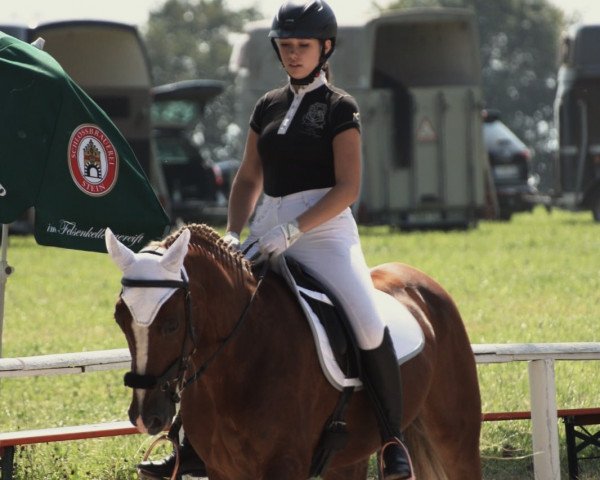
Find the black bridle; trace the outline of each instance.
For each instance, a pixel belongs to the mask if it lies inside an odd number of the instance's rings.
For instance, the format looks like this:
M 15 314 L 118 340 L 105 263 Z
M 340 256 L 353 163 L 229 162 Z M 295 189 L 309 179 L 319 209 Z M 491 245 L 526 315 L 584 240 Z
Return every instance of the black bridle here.
M 124 384 L 130 388 L 139 389 L 152 389 L 159 386 L 161 390 L 167 392 L 174 403 L 176 403 L 180 400 L 177 388 L 181 382 L 190 358 L 196 350 L 197 346 L 197 336 L 191 322 L 191 294 L 187 277 L 182 270 L 181 276 L 183 280 L 146 280 L 122 278 L 121 283 L 123 287 L 154 288 L 166 288 L 183 289 L 184 293 L 185 311 L 185 320 L 186 334 L 182 343 L 181 352 L 179 356 L 172 363 L 160 376 L 148 375 L 141 375 L 130 371 L 125 374 L 124 379 Z M 188 336 L 192 341 L 192 349 L 186 354 L 185 350 Z
M 250 308 L 256 296 L 268 269 L 269 261 L 265 261 L 260 270 L 257 285 L 248 302 L 230 333 L 219 346 L 191 376 L 184 380 L 184 375 L 189 365 L 189 360 L 197 350 L 197 336 L 191 321 L 191 294 L 187 277 L 183 270 L 181 274 L 182 280 L 147 280 L 122 278 L 121 283 L 123 287 L 154 288 L 168 288 L 183 289 L 185 296 L 185 314 L 186 334 L 183 340 L 180 354 L 160 376 L 138 374 L 131 371 L 127 372 L 124 377 L 124 384 L 130 388 L 150 390 L 159 387 L 162 391 L 167 392 L 172 402 L 179 403 L 181 392 L 191 384 L 199 379 L 222 351 L 235 337 L 240 330 L 247 317 Z M 188 336 L 192 342 L 192 347 L 189 352 L 185 353 Z M 162 255 L 153 251 L 145 252 Z

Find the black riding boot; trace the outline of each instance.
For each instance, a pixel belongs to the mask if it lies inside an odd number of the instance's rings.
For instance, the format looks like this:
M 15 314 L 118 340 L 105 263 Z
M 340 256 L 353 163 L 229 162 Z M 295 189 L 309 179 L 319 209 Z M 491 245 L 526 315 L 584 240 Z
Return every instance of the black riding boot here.
M 179 453 L 180 462 L 179 465 L 178 475 L 190 475 L 196 477 L 207 477 L 206 467 L 203 461 L 197 454 L 190 443 L 185 436 L 180 446 Z M 144 475 L 151 478 L 171 478 L 174 469 L 176 464 L 176 456 L 175 452 L 161 460 L 155 461 L 145 461 L 138 464 L 138 470 Z
M 391 338 L 387 327 L 386 327 L 381 345 L 373 350 L 361 350 L 362 360 L 365 371 L 363 377 L 366 389 L 374 406 L 384 447 L 382 452 L 383 470 L 383 480 L 391 480 L 410 479 L 412 475 L 410 463 L 407 451 L 399 442 L 403 440 L 401 431 L 402 401 L 401 380 L 396 356 Z

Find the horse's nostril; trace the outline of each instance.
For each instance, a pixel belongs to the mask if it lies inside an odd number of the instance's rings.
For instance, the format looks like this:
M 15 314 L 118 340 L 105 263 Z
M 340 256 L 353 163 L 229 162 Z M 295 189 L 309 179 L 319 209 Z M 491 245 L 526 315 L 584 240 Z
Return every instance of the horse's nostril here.
M 154 435 L 159 433 L 163 430 L 164 425 L 163 421 L 157 416 L 152 416 L 147 423 L 146 426 L 150 435 Z

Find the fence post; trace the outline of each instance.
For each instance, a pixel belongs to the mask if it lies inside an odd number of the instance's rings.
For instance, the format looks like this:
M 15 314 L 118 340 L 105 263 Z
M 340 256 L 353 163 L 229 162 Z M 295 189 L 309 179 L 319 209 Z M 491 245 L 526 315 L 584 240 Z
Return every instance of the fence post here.
M 560 467 L 558 434 L 555 379 L 554 372 L 554 360 L 550 359 L 534 360 L 529 362 L 529 377 L 531 402 L 532 435 L 533 443 L 535 480 L 560 480 Z
M 9 228 L 8 224 L 1 224 L 0 243 L 0 358 L 2 358 L 2 350 L 3 332 L 4 316 L 5 294 L 5 290 L 8 277 L 12 272 L 12 268 L 8 266 L 7 259 L 8 238 Z

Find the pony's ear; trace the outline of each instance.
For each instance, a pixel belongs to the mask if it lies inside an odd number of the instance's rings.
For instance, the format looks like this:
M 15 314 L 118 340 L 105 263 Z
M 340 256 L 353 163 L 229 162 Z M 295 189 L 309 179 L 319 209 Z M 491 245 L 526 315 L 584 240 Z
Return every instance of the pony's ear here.
M 119 241 L 110 229 L 111 228 L 106 228 L 105 235 L 105 239 L 107 250 L 111 258 L 119 268 L 123 271 L 135 260 L 134 252 L 129 249 Z
M 183 265 L 184 259 L 188 250 L 188 246 L 191 234 L 189 229 L 185 228 L 181 233 L 160 259 L 161 265 L 166 269 L 174 273 L 176 273 L 180 271 Z

